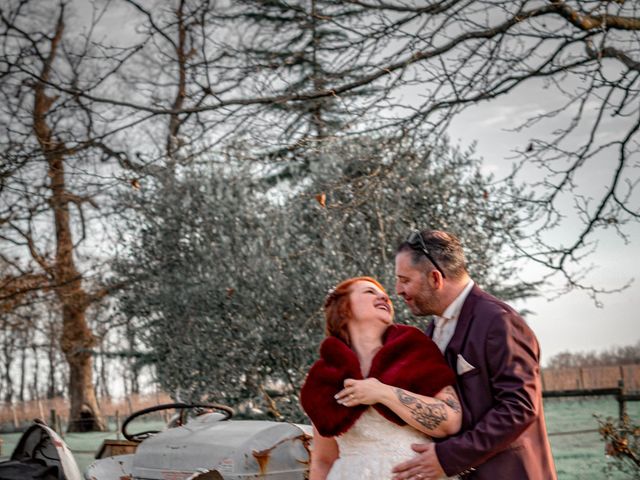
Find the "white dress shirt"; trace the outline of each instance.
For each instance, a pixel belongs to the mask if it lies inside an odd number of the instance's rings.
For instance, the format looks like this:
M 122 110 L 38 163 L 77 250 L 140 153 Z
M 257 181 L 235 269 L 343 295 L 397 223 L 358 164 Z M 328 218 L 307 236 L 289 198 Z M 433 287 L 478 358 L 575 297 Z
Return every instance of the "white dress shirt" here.
M 458 319 L 464 303 L 474 284 L 471 279 L 461 292 L 444 311 L 442 316 L 434 316 L 435 328 L 433 335 L 433 340 L 443 354 L 455 332 Z

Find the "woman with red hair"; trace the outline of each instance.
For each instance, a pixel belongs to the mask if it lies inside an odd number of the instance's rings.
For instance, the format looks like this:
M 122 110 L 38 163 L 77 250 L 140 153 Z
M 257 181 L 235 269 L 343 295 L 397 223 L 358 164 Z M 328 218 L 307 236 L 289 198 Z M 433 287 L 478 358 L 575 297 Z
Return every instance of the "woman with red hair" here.
M 327 295 L 324 307 L 327 336 L 320 347 L 320 358 L 311 368 L 301 391 L 301 404 L 313 423 L 314 437 L 309 480 L 374 480 L 390 479 L 392 466 L 415 456 L 410 444 L 426 442 L 431 437 L 442 437 L 454 434 L 460 429 L 461 421 L 460 403 L 453 387 L 455 376 L 432 340 L 416 328 L 393 323 L 393 306 L 383 287 L 371 277 L 355 277 L 342 282 Z M 421 478 L 417 470 L 414 478 Z

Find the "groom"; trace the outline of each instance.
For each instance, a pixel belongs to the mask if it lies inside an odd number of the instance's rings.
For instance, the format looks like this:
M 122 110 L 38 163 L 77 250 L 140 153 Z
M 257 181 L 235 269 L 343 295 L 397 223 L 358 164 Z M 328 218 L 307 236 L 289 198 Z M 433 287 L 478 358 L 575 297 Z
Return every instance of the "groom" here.
M 460 475 L 464 479 L 519 480 L 553 480 L 557 478 L 544 421 L 539 364 L 539 347 L 535 336 L 525 322 L 513 309 L 476 286 L 467 273 L 463 249 L 457 237 L 447 232 L 427 230 L 413 233 L 398 247 L 396 255 L 396 290 L 415 316 L 436 315 L 426 330 L 444 354 L 448 363 L 457 373 L 457 390 L 462 406 L 463 419 L 460 433 L 436 443 L 413 445 L 417 457 L 394 467 L 394 479 L 437 479 L 446 476 Z

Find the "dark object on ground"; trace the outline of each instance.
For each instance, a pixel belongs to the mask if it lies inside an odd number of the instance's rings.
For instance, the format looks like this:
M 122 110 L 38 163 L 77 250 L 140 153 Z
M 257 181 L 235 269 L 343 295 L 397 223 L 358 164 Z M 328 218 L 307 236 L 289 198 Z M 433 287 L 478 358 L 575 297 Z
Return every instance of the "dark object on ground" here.
M 54 431 L 41 421 L 37 421 L 26 430 L 8 461 L 0 463 L 0 480 L 81 480 L 81 475 L 77 465 L 71 453 L 62 440 Z
M 59 470 L 57 466 L 49 466 L 41 460 L 33 459 L 29 459 L 25 461 L 10 460 L 6 462 L 0 463 L 0 480 L 25 480 L 30 479 L 37 480 L 60 480 L 65 478 Z

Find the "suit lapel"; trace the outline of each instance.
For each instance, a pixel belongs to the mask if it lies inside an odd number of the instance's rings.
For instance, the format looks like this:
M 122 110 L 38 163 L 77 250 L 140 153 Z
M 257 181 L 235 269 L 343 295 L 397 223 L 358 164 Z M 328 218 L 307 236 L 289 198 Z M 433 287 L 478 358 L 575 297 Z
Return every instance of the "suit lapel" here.
M 431 338 L 433 338 L 433 334 L 435 329 L 435 317 L 432 316 L 431 319 L 428 324 L 425 331 L 425 334 Z
M 448 363 L 455 372 L 457 364 L 457 356 L 464 347 L 473 318 L 473 313 L 475 305 L 482 291 L 475 284 L 465 300 L 459 316 L 454 334 L 445 350 L 445 357 Z

